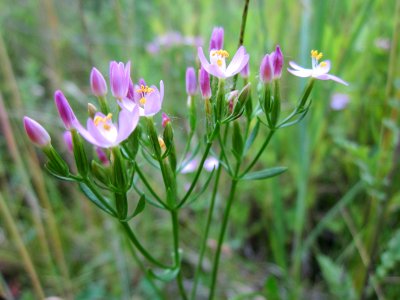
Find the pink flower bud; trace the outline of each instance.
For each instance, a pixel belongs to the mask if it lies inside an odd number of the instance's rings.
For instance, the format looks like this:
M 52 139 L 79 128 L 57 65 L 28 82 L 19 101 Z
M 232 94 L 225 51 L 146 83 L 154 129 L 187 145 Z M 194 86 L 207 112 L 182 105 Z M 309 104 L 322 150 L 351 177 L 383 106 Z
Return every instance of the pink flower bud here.
M 42 148 L 47 146 L 50 145 L 51 139 L 48 133 L 39 123 L 32 119 L 26 116 L 23 118 L 24 126 L 25 130 L 29 138 L 33 143 Z
M 224 29 L 221 27 L 215 27 L 213 30 L 210 40 L 210 45 L 209 50 L 219 50 L 223 49 L 224 39 Z
M 199 72 L 199 83 L 200 89 L 202 96 L 203 99 L 209 99 L 211 98 L 211 94 L 210 79 L 208 72 L 202 67 Z
M 186 91 L 188 95 L 193 96 L 196 92 L 197 85 L 196 82 L 196 76 L 194 68 L 190 67 L 186 69 Z
M 162 127 L 165 128 L 170 121 L 170 119 L 167 114 L 163 112 L 162 115 Z
M 134 100 L 134 86 L 132 80 L 130 80 L 128 90 L 127 96 L 126 97 L 131 100 Z
M 68 150 L 68 151 L 73 152 L 73 146 L 72 135 L 70 131 L 65 131 L 63 135 L 63 139 L 66 146 Z
M 63 94 L 60 90 L 57 90 L 54 95 L 54 98 L 56 106 L 60 116 L 66 128 L 66 129 L 70 129 L 74 127 L 77 121 L 77 120 L 67 100 Z
M 274 79 L 278 79 L 281 77 L 284 60 L 283 55 L 282 53 L 279 45 L 277 45 L 276 48 L 275 52 L 272 53 L 273 59 L 272 58 L 273 70 L 273 77 Z
M 131 81 L 130 76 L 130 62 L 129 62 L 125 65 L 121 62 L 117 63 L 116 61 L 112 61 L 110 64 L 110 83 L 111 89 L 113 96 L 119 99 L 122 99 L 126 97 L 128 92 L 130 81 Z
M 99 70 L 94 67 L 93 66 L 90 76 L 90 81 L 92 92 L 95 96 L 99 97 L 104 96 L 107 94 L 107 85 L 105 80 L 103 76 L 100 72 Z
M 108 166 L 110 163 L 110 162 L 106 154 L 100 147 L 96 147 L 96 152 L 98 156 L 99 159 L 104 166 Z
M 260 78 L 263 83 L 268 83 L 272 81 L 273 77 L 273 71 L 272 58 L 270 54 L 266 54 L 263 59 L 260 66 Z

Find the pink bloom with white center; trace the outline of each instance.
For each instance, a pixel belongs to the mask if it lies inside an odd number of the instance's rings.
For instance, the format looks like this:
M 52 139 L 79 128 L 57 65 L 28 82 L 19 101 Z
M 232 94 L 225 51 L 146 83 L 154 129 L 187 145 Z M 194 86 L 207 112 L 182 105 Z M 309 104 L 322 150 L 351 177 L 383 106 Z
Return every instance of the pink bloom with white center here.
M 139 109 L 140 116 L 153 116 L 161 110 L 164 94 L 164 86 L 163 81 L 160 81 L 160 90 L 155 86 L 153 85 L 149 87 L 143 79 L 141 79 L 138 84 L 133 86 L 133 99 L 126 97 L 119 101 L 118 102 L 121 107 L 130 111 L 131 111 L 136 107 L 140 108 Z
M 26 116 L 23 119 L 24 127 L 27 134 L 29 138 L 33 143 L 42 148 L 47 146 L 51 144 L 51 139 L 48 133 L 39 123 L 32 119 Z
M 327 74 L 330 70 L 330 60 L 323 61 L 319 63 L 319 61 L 322 57 L 324 55 L 316 50 L 311 50 L 312 64 L 312 69 L 306 69 L 298 65 L 292 61 L 288 64 L 294 69 L 288 69 L 289 72 L 296 76 L 301 77 L 312 77 L 321 80 L 332 80 L 347 86 L 349 84 L 335 75 Z
M 77 124 L 76 128 L 83 138 L 84 138 L 90 143 L 96 146 L 103 148 L 115 147 L 129 137 L 129 135 L 133 132 L 137 125 L 139 120 L 139 109 L 136 107 L 131 111 L 123 109 L 119 112 L 118 120 L 118 124 L 112 123 L 112 114 L 105 115 L 101 112 L 97 112 L 94 117 L 87 120 L 87 128 L 84 128 L 81 124 Z
M 128 92 L 130 80 L 130 61 L 125 65 L 121 62 L 117 63 L 115 60 L 110 63 L 110 84 L 112 93 L 114 97 L 120 100 L 126 97 Z
M 210 62 L 208 62 L 201 47 L 198 48 L 198 56 L 202 66 L 208 73 L 218 78 L 223 79 L 231 77 L 235 75 L 241 71 L 249 61 L 249 56 L 242 45 L 237 51 L 233 57 L 229 65 L 227 67 L 225 59 L 229 57 L 229 53 L 225 50 L 221 49 L 212 49 L 210 52 Z

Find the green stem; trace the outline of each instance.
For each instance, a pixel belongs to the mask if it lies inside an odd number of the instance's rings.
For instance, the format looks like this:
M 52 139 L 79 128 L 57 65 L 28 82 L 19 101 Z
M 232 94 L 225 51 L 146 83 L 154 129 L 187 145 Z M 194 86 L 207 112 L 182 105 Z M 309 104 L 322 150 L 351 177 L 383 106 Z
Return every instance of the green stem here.
M 153 189 L 150 184 L 147 180 L 145 175 L 142 172 L 138 166 L 136 169 L 136 171 L 137 173 L 144 184 L 149 191 L 153 196 L 157 202 L 165 208 L 167 208 L 167 206 L 165 204 Z
M 180 294 L 182 298 L 182 299 L 187 300 L 187 296 L 183 285 L 183 278 L 182 273 L 180 267 L 180 263 L 179 242 L 179 228 L 178 215 L 178 211 L 176 210 L 171 210 L 172 223 L 173 231 L 174 253 L 175 261 L 175 267 L 179 267 L 179 272 L 177 276 L 177 282 Z
M 210 202 L 210 206 L 208 210 L 206 225 L 204 232 L 204 236 L 202 240 L 201 248 L 198 263 L 195 271 L 193 287 L 191 295 L 191 300 L 195 300 L 196 296 L 197 287 L 198 285 L 200 273 L 202 267 L 205 251 L 206 250 L 208 237 L 211 223 L 214 210 L 215 203 L 217 191 L 222 168 L 222 164 L 219 164 L 216 176 L 212 194 Z
M 89 179 L 84 179 L 83 181 L 93 193 L 102 203 L 105 207 L 111 211 L 115 217 L 117 216 L 117 212 L 115 210 L 104 198 L 97 190 L 95 186 L 93 185 Z
M 212 271 L 212 275 L 210 291 L 209 298 L 207 299 L 211 300 L 214 298 L 216 283 L 217 276 L 220 258 L 223 240 L 224 240 L 226 230 L 233 201 L 236 188 L 238 181 L 235 177 L 232 181 L 230 190 L 225 211 L 224 212 L 221 228 L 218 240 L 217 249 Z
M 219 164 L 218 167 L 214 185 L 209 207 L 205 230 L 204 231 L 204 236 L 202 240 L 201 247 L 198 264 L 195 271 L 195 275 L 194 282 L 191 294 L 191 299 L 194 300 L 196 296 L 197 287 L 202 266 L 206 248 L 207 246 L 207 242 L 211 223 L 214 210 L 215 202 L 218 189 L 218 186 L 222 169 L 222 164 Z M 223 142 L 224 144 L 228 135 L 229 126 L 226 126 L 224 133 Z M 221 152 L 219 160 L 222 160 L 224 155 L 225 154 Z
M 160 262 L 150 255 L 148 252 L 142 245 L 139 241 L 127 222 L 121 221 L 120 220 L 120 224 L 121 224 L 130 240 L 136 247 L 143 256 L 158 267 L 166 269 L 171 268 L 171 267 L 164 264 Z
M 258 152 L 252 161 L 242 174 L 238 177 L 242 177 L 243 176 L 250 171 L 252 167 L 256 164 L 259 158 L 265 149 L 268 145 L 272 137 L 276 130 L 275 129 L 271 129 L 266 139 Z

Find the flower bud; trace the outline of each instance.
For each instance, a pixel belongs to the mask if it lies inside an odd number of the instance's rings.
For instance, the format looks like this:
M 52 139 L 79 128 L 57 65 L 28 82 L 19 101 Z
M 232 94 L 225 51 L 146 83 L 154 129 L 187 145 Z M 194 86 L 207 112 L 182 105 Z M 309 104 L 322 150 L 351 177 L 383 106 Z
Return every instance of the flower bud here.
M 127 96 L 125 96 L 129 99 L 134 100 L 134 86 L 132 80 L 130 80 L 128 90 Z
M 100 147 L 96 147 L 96 153 L 99 159 L 104 166 L 108 166 L 110 163 L 108 158 L 106 154 Z
M 224 39 L 224 29 L 221 27 L 215 27 L 213 30 L 210 40 L 210 45 L 209 50 L 218 50 L 223 49 Z
M 196 80 L 196 76 L 194 68 L 190 67 L 186 69 L 186 91 L 188 95 L 192 96 L 196 93 L 197 85 Z
M 199 81 L 200 89 L 202 96 L 203 99 L 210 99 L 211 97 L 211 95 L 210 78 L 208 73 L 202 66 L 199 72 Z
M 54 98 L 55 102 L 59 115 L 63 122 L 67 130 L 75 127 L 75 124 L 77 120 L 68 102 L 63 93 L 59 90 L 57 90 L 54 95 Z
M 91 119 L 94 119 L 97 112 L 97 110 L 96 106 L 91 103 L 88 103 L 88 114 Z
M 272 62 L 273 66 L 273 79 L 277 79 L 281 78 L 283 65 L 284 59 L 279 45 L 277 45 L 276 48 L 275 52 L 272 54 L 273 58 Z
M 99 70 L 94 67 L 93 67 L 91 71 L 90 78 L 91 89 L 93 94 L 98 97 L 105 96 L 107 93 L 107 85 L 105 80 L 103 76 Z
M 272 81 L 273 77 L 273 69 L 272 58 L 270 54 L 266 54 L 263 59 L 260 66 L 260 78 L 263 83 L 269 83 Z
M 70 131 L 65 131 L 63 135 L 63 139 L 66 146 L 68 150 L 68 151 L 73 152 L 73 147 L 72 136 Z
M 170 121 L 170 119 L 167 114 L 163 112 L 162 115 L 162 127 L 165 128 Z
M 130 77 L 130 61 L 125 65 L 121 62 L 117 63 L 115 60 L 110 63 L 110 83 L 111 89 L 113 96 L 118 99 L 122 99 L 126 97 L 128 93 L 129 85 L 131 80 Z
M 51 141 L 51 139 L 47 131 L 37 122 L 30 118 L 25 116 L 23 119 L 25 130 L 29 138 L 33 143 L 41 148 L 45 147 L 50 145 Z

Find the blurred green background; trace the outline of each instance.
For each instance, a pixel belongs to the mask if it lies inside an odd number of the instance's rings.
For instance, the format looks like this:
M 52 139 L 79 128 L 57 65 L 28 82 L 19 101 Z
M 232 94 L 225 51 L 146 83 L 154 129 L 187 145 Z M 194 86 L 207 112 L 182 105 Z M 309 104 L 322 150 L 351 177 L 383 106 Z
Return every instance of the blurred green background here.
M 254 103 L 259 64 L 264 54 L 273 50 L 277 43 L 281 46 L 286 62 L 294 60 L 303 66 L 310 66 L 309 50 L 318 48 L 332 63 L 332 73 L 351 83 L 347 87 L 330 82 L 318 82 L 312 96 L 312 109 L 301 125 L 280 130 L 258 166 L 289 166 L 288 172 L 272 180 L 240 185 L 224 247 L 218 286 L 219 299 L 360 299 L 367 278 L 366 299 L 398 299 L 400 295 L 400 248 L 398 174 L 398 109 L 400 97 L 399 57 L 399 1 L 391 0 L 250 0 L 244 44 L 249 54 Z M 172 117 L 179 150 L 183 147 L 187 133 L 185 79 L 186 66 L 198 67 L 196 56 L 198 43 L 208 47 L 208 40 L 214 25 L 225 28 L 225 48 L 233 54 L 238 42 L 244 1 L 236 0 L 148 0 L 90 0 L 68 1 L 44 0 L 1 0 L 0 5 L 0 208 L 0 295 L 8 299 L 35 299 L 31 274 L 35 273 L 46 294 L 75 299 L 158 299 L 132 258 L 127 241 L 119 234 L 119 227 L 88 202 L 72 183 L 56 181 L 43 170 L 44 157 L 28 141 L 23 131 L 22 116 L 28 115 L 38 121 L 50 132 L 55 146 L 72 162 L 62 140 L 63 127 L 53 103 L 53 94 L 56 89 L 62 90 L 81 119 L 85 118 L 87 102 L 96 102 L 90 91 L 89 76 L 92 65 L 96 67 L 108 78 L 108 65 L 111 60 L 132 61 L 134 81 L 142 77 L 150 84 L 164 80 L 166 94 L 162 109 Z M 208 194 L 181 214 L 184 285 L 190 288 L 208 205 Z M 156 257 L 170 257 L 170 221 L 168 216 L 151 207 L 132 223 L 140 237 Z M 289 113 L 306 81 L 284 72 L 282 80 L 283 113 Z M 212 228 L 203 280 L 206 284 L 218 230 L 218 226 Z M 177 299 L 176 285 L 159 283 L 159 287 L 168 299 Z M 332 98 L 339 95 L 350 100 L 344 109 L 336 110 L 331 107 Z M 224 189 L 219 194 L 215 219 L 218 225 L 224 204 Z M 199 300 L 208 295 L 205 284 L 199 288 Z

